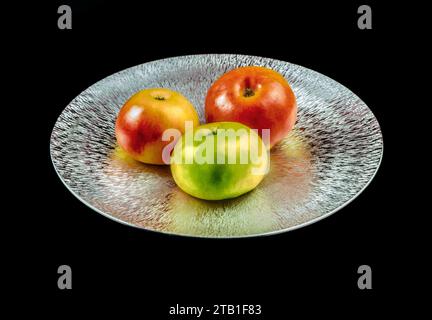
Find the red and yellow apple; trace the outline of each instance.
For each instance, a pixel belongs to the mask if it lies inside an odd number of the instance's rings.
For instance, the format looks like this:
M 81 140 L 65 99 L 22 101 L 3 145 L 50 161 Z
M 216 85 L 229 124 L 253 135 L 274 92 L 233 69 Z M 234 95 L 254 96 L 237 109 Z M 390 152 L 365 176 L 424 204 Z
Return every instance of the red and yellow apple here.
M 181 94 L 169 89 L 163 88 L 156 88 L 154 89 L 145 89 L 134 94 L 124 105 L 121 109 L 116 120 L 115 131 L 117 141 L 121 148 L 130 156 L 138 161 L 150 164 L 169 164 L 169 158 L 167 162 L 163 160 L 162 153 L 164 149 L 171 141 L 164 141 L 162 138 L 164 131 L 168 129 L 176 129 L 184 134 L 186 121 L 191 121 L 194 127 L 199 125 L 199 120 L 198 115 L 192 104 Z
M 215 81 L 208 91 L 205 102 L 205 113 L 207 122 L 211 122 L 230 121 L 239 122 L 253 129 L 257 129 L 260 136 L 265 128 L 270 130 L 270 148 L 284 138 L 294 126 L 297 118 L 297 107 L 295 95 L 288 83 L 282 75 L 275 71 L 264 67 L 250 66 L 237 68 L 228 72 Z

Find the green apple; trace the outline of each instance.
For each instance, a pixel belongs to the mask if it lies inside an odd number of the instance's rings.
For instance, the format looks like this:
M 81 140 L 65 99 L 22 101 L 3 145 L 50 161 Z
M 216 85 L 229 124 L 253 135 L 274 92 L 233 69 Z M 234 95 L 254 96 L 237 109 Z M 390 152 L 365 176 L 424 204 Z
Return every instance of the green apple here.
M 193 132 L 186 132 L 176 144 L 171 157 L 171 172 L 176 183 L 183 191 L 197 198 L 208 200 L 217 200 L 233 198 L 248 192 L 257 187 L 268 171 L 269 165 L 268 149 L 264 144 L 257 132 L 242 124 L 235 122 L 214 122 L 197 127 Z

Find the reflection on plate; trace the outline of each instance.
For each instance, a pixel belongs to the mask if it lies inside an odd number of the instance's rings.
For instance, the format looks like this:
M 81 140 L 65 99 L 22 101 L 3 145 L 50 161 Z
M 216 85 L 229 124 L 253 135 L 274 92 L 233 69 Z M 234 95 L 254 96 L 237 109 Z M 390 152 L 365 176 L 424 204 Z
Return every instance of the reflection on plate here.
M 193 55 L 166 59 L 147 63 L 127 69 L 101 80 L 83 92 L 66 107 L 54 127 L 51 139 L 51 157 L 58 175 L 72 193 L 91 208 L 106 216 L 129 225 L 151 230 L 184 235 L 210 237 L 234 237 L 267 234 L 290 230 L 309 224 L 333 213 L 355 198 L 369 183 L 379 167 L 383 149 L 382 135 L 377 120 L 365 104 L 348 89 L 326 76 L 294 64 L 266 58 L 238 55 Z M 114 126 L 118 111 L 126 100 L 134 93 L 144 88 L 166 87 L 182 93 L 194 104 L 204 124 L 204 101 L 207 90 L 213 81 L 229 70 L 244 65 L 257 65 L 269 67 L 283 74 L 290 84 L 297 98 L 298 108 L 298 121 L 295 128 L 286 139 L 271 150 L 271 172 L 256 189 L 238 198 L 221 201 L 207 201 L 194 198 L 186 194 L 175 185 L 168 166 L 158 166 L 142 164 L 127 157 L 116 145 Z

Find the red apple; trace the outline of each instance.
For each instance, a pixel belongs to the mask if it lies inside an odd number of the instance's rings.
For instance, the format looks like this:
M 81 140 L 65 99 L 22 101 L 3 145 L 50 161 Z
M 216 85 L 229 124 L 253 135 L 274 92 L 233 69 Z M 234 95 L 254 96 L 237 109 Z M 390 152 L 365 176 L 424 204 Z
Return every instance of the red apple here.
M 224 74 L 209 88 L 205 102 L 205 113 L 207 122 L 236 121 L 248 126 L 253 129 L 258 129 L 258 133 L 261 135 L 264 129 L 270 129 L 270 148 L 285 137 L 295 125 L 297 114 L 297 107 L 295 95 L 288 83 L 282 75 L 275 71 L 264 67 L 249 66 L 235 69 Z
M 120 110 L 116 123 L 115 130 L 117 141 L 120 146 L 128 155 L 137 160 L 145 163 L 154 164 L 169 164 L 169 158 L 164 161 L 162 154 L 164 148 L 173 141 L 164 141 L 162 138 L 164 131 L 168 129 L 175 129 L 179 131 L 179 136 L 184 133 L 186 121 L 191 121 L 194 127 L 199 125 L 199 120 L 198 115 L 192 104 L 182 95 L 172 90 L 161 88 L 155 89 L 146 89 L 137 93 L 130 98 Z

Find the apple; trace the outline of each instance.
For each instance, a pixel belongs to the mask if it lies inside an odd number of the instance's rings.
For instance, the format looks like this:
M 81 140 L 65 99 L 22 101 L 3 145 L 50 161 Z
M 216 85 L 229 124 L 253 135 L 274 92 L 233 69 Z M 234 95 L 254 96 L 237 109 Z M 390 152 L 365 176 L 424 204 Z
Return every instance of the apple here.
M 243 123 L 253 129 L 257 129 L 260 135 L 264 132 L 263 129 L 270 129 L 270 139 L 269 143 L 271 147 L 284 138 L 294 126 L 297 118 L 297 108 L 296 99 L 294 94 L 288 83 L 282 75 L 275 71 L 264 67 L 252 66 L 238 68 L 227 72 L 214 82 L 208 91 L 205 102 L 205 114 L 207 122 L 232 121 Z
M 217 122 L 203 125 L 196 128 L 192 134 L 185 133 L 174 147 L 171 158 L 171 171 L 175 182 L 183 191 L 197 198 L 208 200 L 217 200 L 233 198 L 248 192 L 257 187 L 269 170 L 269 159 L 268 150 L 257 133 L 245 125 L 234 122 Z
M 191 121 L 194 128 L 199 125 L 199 120 L 198 115 L 192 104 L 181 94 L 172 90 L 164 88 L 154 88 L 141 90 L 132 96 L 124 105 L 121 109 L 116 120 L 115 131 L 116 138 L 119 145 L 129 156 L 138 161 L 150 164 L 169 164 L 169 157 L 167 163 L 163 160 L 162 153 L 165 147 L 174 141 L 164 141 L 163 134 L 167 129 L 175 129 L 182 133 L 184 132 L 186 121 Z

